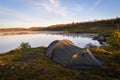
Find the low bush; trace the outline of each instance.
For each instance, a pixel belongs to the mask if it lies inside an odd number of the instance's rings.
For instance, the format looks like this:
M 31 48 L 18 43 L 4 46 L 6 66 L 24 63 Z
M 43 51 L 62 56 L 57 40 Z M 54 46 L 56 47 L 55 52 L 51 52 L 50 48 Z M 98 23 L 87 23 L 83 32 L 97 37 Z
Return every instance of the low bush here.
M 30 46 L 29 42 L 22 42 L 19 47 L 19 48 L 24 49 L 31 48 L 31 44 Z
M 114 31 L 111 36 L 107 41 L 107 43 L 111 44 L 111 46 L 115 49 L 120 49 L 120 31 Z

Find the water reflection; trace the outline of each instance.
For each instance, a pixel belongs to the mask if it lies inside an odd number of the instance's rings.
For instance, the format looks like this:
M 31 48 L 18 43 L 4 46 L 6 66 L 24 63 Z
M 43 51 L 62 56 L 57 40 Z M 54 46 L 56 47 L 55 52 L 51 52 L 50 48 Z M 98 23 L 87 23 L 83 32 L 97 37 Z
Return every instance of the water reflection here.
M 33 48 L 34 47 L 45 46 L 47 47 L 52 41 L 57 40 L 68 39 L 70 40 L 76 45 L 83 48 L 83 47 L 87 46 L 85 45 L 90 43 L 96 45 L 100 45 L 98 41 L 94 40 L 92 40 L 92 37 L 97 35 L 95 34 L 91 34 L 79 33 L 75 34 L 77 33 L 73 33 L 61 32 L 63 31 L 59 32 L 55 32 L 49 31 L 51 32 L 46 31 L 42 32 L 44 31 L 36 31 L 29 34 L 19 35 L 6 35 L 2 36 L 1 34 L 0 39 L 0 53 L 3 52 L 5 52 L 16 48 L 23 42 L 29 42 Z
M 37 32 L 38 31 L 34 32 L 37 33 L 44 34 L 44 33 L 48 35 L 61 35 L 69 37 L 68 36 L 75 38 L 76 37 L 87 37 L 92 38 L 96 36 L 98 36 L 98 34 L 88 33 L 71 33 L 63 31 L 48 31 L 50 32 L 46 31 L 39 31 Z

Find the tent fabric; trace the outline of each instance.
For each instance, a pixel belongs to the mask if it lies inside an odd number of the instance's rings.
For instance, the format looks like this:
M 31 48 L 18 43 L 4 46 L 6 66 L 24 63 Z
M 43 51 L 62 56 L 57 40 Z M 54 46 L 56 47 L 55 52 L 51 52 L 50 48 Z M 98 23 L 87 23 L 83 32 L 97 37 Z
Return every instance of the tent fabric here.
M 85 48 L 83 49 L 76 46 L 70 41 L 68 40 L 56 40 L 52 42 L 48 47 L 46 52 L 46 56 L 50 58 L 59 63 L 65 67 L 67 67 L 71 69 L 89 69 L 94 68 L 98 66 L 100 66 L 104 63 L 96 59 L 92 53 L 89 49 L 85 49 Z
M 57 40 L 56 40 L 52 42 L 47 49 L 46 56 L 50 57 L 51 58 L 53 50 L 54 50 L 55 46 L 55 44 L 59 41 Z

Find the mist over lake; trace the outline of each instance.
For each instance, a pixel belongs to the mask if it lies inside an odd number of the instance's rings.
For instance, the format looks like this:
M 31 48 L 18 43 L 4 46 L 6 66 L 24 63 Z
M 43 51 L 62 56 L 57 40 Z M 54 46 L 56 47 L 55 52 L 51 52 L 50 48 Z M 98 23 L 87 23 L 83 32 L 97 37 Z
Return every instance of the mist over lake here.
M 8 33 L 1 33 L 0 38 L 0 53 L 12 50 L 18 47 L 19 47 L 19 45 L 23 42 L 29 42 L 32 47 L 38 47 L 43 46 L 47 47 L 52 41 L 57 40 L 67 39 L 70 40 L 76 45 L 82 48 L 84 48 L 87 44 L 91 44 L 99 46 L 100 45 L 98 41 L 94 40 L 92 40 L 92 37 L 96 36 L 96 34 L 82 33 L 71 33 L 59 31 L 55 32 L 57 31 L 32 31 L 34 32 L 29 32 L 26 34 L 22 34 L 19 32 L 17 32 L 13 34 L 13 32 L 10 33 L 10 31 L 8 35 Z

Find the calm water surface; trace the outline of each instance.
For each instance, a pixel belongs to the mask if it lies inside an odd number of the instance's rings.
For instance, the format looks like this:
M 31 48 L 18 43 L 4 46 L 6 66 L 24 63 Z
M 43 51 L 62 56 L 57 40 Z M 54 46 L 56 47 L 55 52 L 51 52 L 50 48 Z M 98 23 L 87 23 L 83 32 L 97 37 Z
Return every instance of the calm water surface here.
M 84 48 L 87 44 L 91 44 L 90 43 L 98 46 L 100 45 L 98 41 L 94 40 L 92 40 L 92 37 L 96 35 L 92 34 L 88 34 L 84 33 L 85 34 L 81 33 L 83 34 L 77 33 L 78 34 L 74 33 L 60 32 L 45 32 L 41 31 L 43 32 L 39 31 L 41 32 L 34 32 L 30 34 L 21 34 L 17 35 L 19 34 L 13 35 L 0 35 L 0 53 L 9 51 L 18 47 L 19 47 L 19 45 L 23 42 L 28 42 L 30 43 L 32 47 L 36 47 L 45 46 L 47 47 L 52 41 L 57 40 L 67 39 L 71 40 L 74 44 L 82 48 Z

